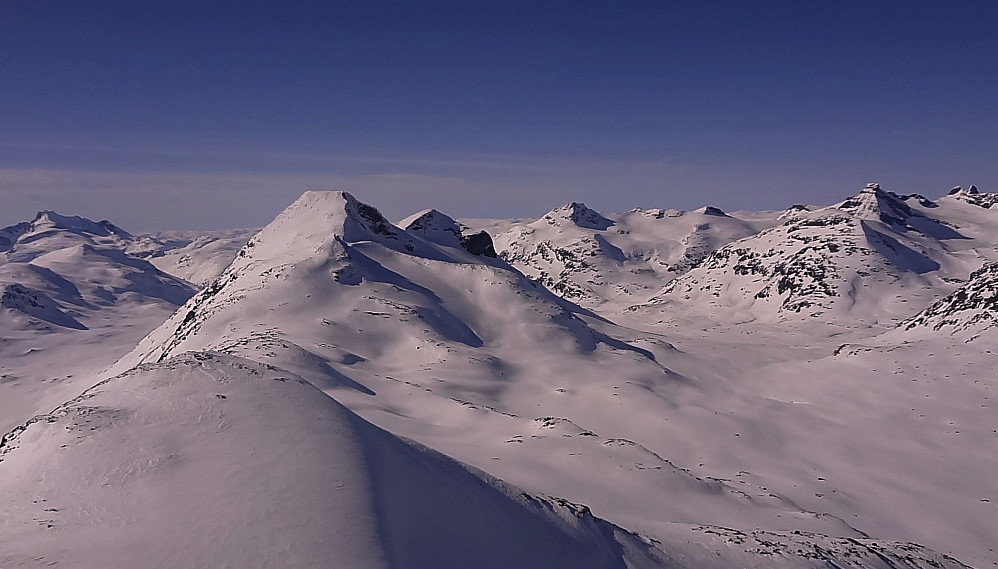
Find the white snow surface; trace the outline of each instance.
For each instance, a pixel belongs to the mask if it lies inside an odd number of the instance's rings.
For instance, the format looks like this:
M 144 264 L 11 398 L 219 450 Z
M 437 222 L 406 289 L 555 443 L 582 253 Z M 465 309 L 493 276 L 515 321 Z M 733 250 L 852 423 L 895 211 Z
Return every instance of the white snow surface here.
M 189 354 L 160 364 L 141 367 L 98 384 L 50 413 L 36 417 L 5 438 L 0 448 L 1 564 L 5 567 L 194 567 L 509 568 L 605 568 L 646 567 L 661 563 L 653 548 L 579 508 L 530 495 L 418 445 L 407 443 L 363 420 L 297 376 L 242 359 L 212 354 Z
M 153 265 L 127 253 L 140 239 L 106 221 L 98 222 L 43 210 L 33 220 L 0 230 L 0 433 L 36 414 L 48 410 L 86 389 L 92 374 L 114 362 L 194 294 L 194 289 L 185 281 L 156 269 Z
M 234 229 L 230 230 L 202 232 L 165 232 L 149 236 L 130 248 L 129 252 L 146 259 L 160 270 L 184 279 L 199 287 L 203 286 L 218 276 L 230 263 L 240 248 L 256 233 L 259 229 Z
M 34 392 L 60 404 L 107 376 L 126 374 L 103 385 L 123 385 L 139 373 L 174 382 L 202 366 L 221 366 L 233 384 L 250 370 L 304 380 L 316 387 L 307 398 L 351 408 L 350 421 L 394 441 L 377 447 L 419 449 L 365 423 L 425 445 L 524 489 L 506 496 L 556 495 L 591 508 L 613 563 L 671 567 L 921 567 L 997 565 L 998 534 L 998 416 L 994 411 L 992 264 L 998 257 L 998 195 L 960 188 L 937 200 L 894 194 L 873 185 L 834 206 L 796 206 L 784 212 L 640 209 L 623 214 L 601 213 L 574 202 L 535 220 L 455 220 L 436 210 L 421 211 L 395 226 L 372 207 L 343 192 L 308 192 L 238 250 L 228 267 L 113 366 L 59 390 L 40 384 Z M 51 298 L 9 284 L 3 290 L 3 304 L 47 313 Z M 500 259 L 472 255 L 461 244 L 461 236 L 485 229 L 491 234 Z M 369 533 L 370 557 L 385 566 L 419 566 L 392 558 L 389 533 Z M 193 243 L 131 240 L 124 250 L 147 256 Z M 521 506 L 550 511 L 560 499 L 520 499 Z M 221 247 L 202 261 L 217 268 L 226 255 Z M 12 489 L 0 461 L 0 501 Z M 295 413 L 276 412 L 275 421 L 297 426 Z M 352 523 L 336 517 L 325 526 L 341 531 Z M 9 424 L 22 425 L 32 416 L 21 409 Z M 38 532 L 39 552 L 57 542 Z M 626 539 L 611 523 L 643 536 Z M 13 438 L 49 424 L 46 417 Z M 491 487 L 512 488 L 477 473 Z M 10 456 L 28 456 L 19 441 Z M 379 517 L 366 506 L 355 517 Z M 185 270 L 201 270 L 194 254 Z M 22 224 L 0 232 L 18 236 Z M 218 505 L 218 528 L 228 514 Z M 160 523 L 184 525 L 176 515 Z M 542 552 L 526 556 L 554 562 Z

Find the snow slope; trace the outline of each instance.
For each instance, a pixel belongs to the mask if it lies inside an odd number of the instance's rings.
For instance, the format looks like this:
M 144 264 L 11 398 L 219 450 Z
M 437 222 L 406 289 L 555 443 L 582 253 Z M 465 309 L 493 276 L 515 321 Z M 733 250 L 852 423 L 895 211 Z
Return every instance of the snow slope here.
M 138 239 L 107 221 L 95 222 L 84 218 L 43 211 L 32 220 L 0 230 L 0 431 L 6 429 L 75 395 L 88 386 L 77 381 L 115 361 L 194 293 L 188 284 L 127 253 Z
M 968 342 L 979 339 L 981 335 L 998 327 L 998 263 L 989 263 L 971 274 L 967 282 L 955 291 L 899 325 L 906 331 L 915 331 L 923 336 L 940 332 L 961 336 Z
M 234 230 L 199 232 L 166 232 L 148 236 L 139 243 L 130 248 L 129 252 L 147 260 L 162 271 L 183 279 L 201 288 L 215 278 L 229 265 L 241 247 L 256 233 L 259 229 L 232 229 Z
M 962 234 L 946 216 L 939 215 L 945 208 L 920 196 L 902 196 L 882 190 L 877 184 L 869 184 L 862 192 L 835 205 L 817 209 L 797 208 L 785 212 L 783 224 L 718 248 L 692 271 L 670 283 L 648 303 L 630 308 L 648 318 L 681 304 L 694 304 L 705 310 L 736 312 L 744 319 L 783 320 L 810 316 L 870 326 L 888 326 L 915 313 L 941 293 L 950 292 L 954 280 L 963 279 L 990 254 L 980 250 L 994 247 L 994 236 L 983 238 Z
M 0 445 L 1 565 L 5 567 L 161 567 L 174 569 L 207 567 L 498 568 L 614 568 L 663 566 L 654 548 L 581 509 L 551 498 L 530 495 L 421 446 L 405 442 L 356 416 L 297 376 L 242 359 L 207 353 L 193 353 L 105 380 L 50 413 L 37 416 L 4 437 Z
M 880 539 L 914 541 L 927 536 L 918 527 L 902 524 L 882 533 L 866 518 L 856 520 L 844 505 L 831 513 L 820 500 L 803 506 L 798 499 L 813 485 L 770 471 L 775 464 L 797 474 L 797 466 L 784 455 L 746 456 L 752 446 L 731 446 L 732 431 L 772 433 L 779 440 L 823 426 L 808 415 L 796 414 L 784 425 L 750 425 L 774 405 L 771 398 L 739 388 L 727 360 L 677 350 L 658 333 L 624 328 L 549 293 L 500 260 L 474 255 L 461 246 L 453 224 L 437 212 L 409 232 L 389 223 L 377 210 L 343 193 L 308 192 L 245 245 L 232 265 L 116 366 L 123 371 L 136 364 L 160 362 L 189 350 L 218 350 L 294 371 L 379 426 L 419 441 L 526 488 L 588 504 L 600 516 L 657 538 L 671 555 L 696 559 L 717 558 L 730 565 L 769 566 L 757 540 L 730 534 L 718 539 L 720 526 L 772 541 L 786 567 L 847 558 L 855 540 Z M 891 503 L 876 500 L 876 483 L 853 499 L 869 501 L 877 515 L 889 510 Z M 585 224 L 600 226 L 599 218 L 582 216 Z M 738 460 L 703 460 L 727 453 Z M 763 449 L 780 450 L 771 442 L 759 441 Z M 764 456 L 769 466 L 757 469 Z
M 917 567 L 996 566 L 998 426 L 990 399 L 997 388 L 991 351 L 993 262 L 998 260 L 998 196 L 960 187 L 938 199 L 893 194 L 874 186 L 832 206 L 795 206 L 783 213 L 637 210 L 623 214 L 598 213 L 574 202 L 537 220 L 455 220 L 436 210 L 423 211 L 394 226 L 373 207 L 341 192 L 309 192 L 237 250 L 238 235 L 168 235 L 135 238 L 109 224 L 59 216 L 0 229 L 7 269 L 32 275 L 42 265 L 72 284 L 95 310 L 66 302 L 65 290 L 26 278 L 2 280 L 0 417 L 11 429 L 0 464 L 0 500 L 9 499 L 12 526 L 0 520 L 0 542 L 15 534 L 18 550 L 0 549 L 0 564 L 34 564 L 32 554 L 68 564 L 72 547 L 89 563 L 100 564 L 100 547 L 87 552 L 86 540 L 108 540 L 110 552 L 135 556 L 128 543 L 190 543 L 189 551 L 163 553 L 164 566 L 217 564 L 197 536 L 210 535 L 228 546 L 217 558 L 251 565 L 275 551 L 303 560 L 328 553 L 315 535 L 341 545 L 334 554 L 355 555 L 380 566 L 408 566 L 394 544 L 420 523 L 452 514 L 485 549 L 496 545 L 465 518 L 466 488 L 507 524 L 540 515 L 539 533 L 558 531 L 593 544 L 586 558 L 669 567 Z M 165 296 L 174 280 L 135 258 L 162 259 L 185 248 L 187 261 L 170 269 L 190 276 L 219 274 L 178 310 Z M 286 488 L 309 486 L 330 472 L 368 480 L 349 503 L 323 485 L 306 500 Z M 280 463 L 296 440 L 329 447 L 351 460 L 320 460 L 321 452 Z M 323 519 L 291 535 L 266 520 L 297 528 L 280 505 L 286 500 Z M 417 441 L 525 489 L 527 494 L 462 466 L 365 423 Z M 383 510 L 384 484 L 404 493 L 404 513 Z M 376 468 L 380 448 L 407 474 L 402 481 Z M 579 507 L 544 495 L 562 496 L 643 537 L 635 540 Z M 137 347 L 105 374 L 100 368 L 160 322 Z M 167 517 L 149 517 L 137 504 L 157 496 Z M 529 546 L 524 558 L 558 562 L 572 560 Z M 70 507 L 51 506 L 31 492 L 62 494 Z M 120 529 L 123 517 L 137 529 L 117 539 L 99 525 Z M 329 417 L 332 433 L 303 422 L 310 416 Z M 83 390 L 118 372 L 125 374 L 64 405 Z M 248 562 L 237 542 L 266 550 Z M 414 508 L 408 497 L 424 494 L 438 499 Z M 425 477 L 410 462 L 439 464 Z M 226 413 L 239 427 L 220 429 L 217 419 Z M 242 492 L 253 497 L 230 503 L 218 498 Z M 269 502 L 257 489 L 283 488 Z M 445 495 L 453 486 L 463 498 L 454 504 Z M 412 510 L 437 512 L 426 518 L 411 518 Z M 456 552 L 450 538 L 434 547 Z M 123 481 L 106 488 L 90 480 Z M 301 545 L 283 552 L 277 541 Z
M 624 214 L 601 214 L 580 203 L 572 202 L 549 212 L 538 220 L 508 225 L 494 238 L 501 257 L 556 294 L 585 306 L 598 306 L 611 302 L 627 305 L 643 301 L 661 288 L 662 283 L 687 272 L 711 251 L 728 242 L 754 234 L 761 228 L 773 223 L 768 220 L 742 221 L 710 206 L 693 211 L 637 209 Z

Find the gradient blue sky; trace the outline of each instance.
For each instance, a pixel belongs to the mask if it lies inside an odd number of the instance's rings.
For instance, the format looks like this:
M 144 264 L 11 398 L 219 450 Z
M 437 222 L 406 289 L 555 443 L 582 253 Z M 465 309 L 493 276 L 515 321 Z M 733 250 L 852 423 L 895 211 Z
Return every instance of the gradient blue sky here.
M 623 211 L 637 206 L 691 209 L 709 203 L 727 210 L 784 208 L 794 203 L 832 203 L 874 180 L 894 191 L 938 196 L 958 183 L 998 192 L 998 2 L 210 2 L 0 1 L 0 226 L 31 217 L 38 208 L 109 219 L 132 231 L 263 225 L 306 188 L 347 189 L 395 219 L 429 206 L 459 217 L 534 216 L 572 199 L 606 211 Z

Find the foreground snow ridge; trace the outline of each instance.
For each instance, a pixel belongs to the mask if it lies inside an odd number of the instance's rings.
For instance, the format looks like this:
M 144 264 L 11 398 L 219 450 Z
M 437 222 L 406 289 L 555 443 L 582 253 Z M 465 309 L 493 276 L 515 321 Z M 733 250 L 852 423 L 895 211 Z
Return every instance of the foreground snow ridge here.
M 531 220 L 456 220 L 438 209 L 426 209 L 395 223 L 347 192 L 307 191 L 263 229 L 133 235 L 110 223 L 46 212 L 0 232 L 0 567 L 578 567 L 611 568 L 734 567 L 978 568 L 997 565 L 998 419 L 994 412 L 995 268 L 998 264 L 998 195 L 956 188 L 938 199 L 892 193 L 873 183 L 835 205 L 799 205 L 775 212 L 645 209 L 608 214 L 574 201 Z
M 34 418 L 5 438 L 0 457 L 5 474 L 0 486 L 7 501 L 0 527 L 4 539 L 3 566 L 142 567 L 205 567 L 227 565 L 242 567 L 582 567 L 605 568 L 655 564 L 654 549 L 610 524 L 548 498 L 528 494 L 370 425 L 297 376 L 238 358 L 208 353 L 193 353 L 159 364 L 141 367 L 102 382 L 48 414 Z M 48 473 L 41 481 L 30 475 L 40 467 Z

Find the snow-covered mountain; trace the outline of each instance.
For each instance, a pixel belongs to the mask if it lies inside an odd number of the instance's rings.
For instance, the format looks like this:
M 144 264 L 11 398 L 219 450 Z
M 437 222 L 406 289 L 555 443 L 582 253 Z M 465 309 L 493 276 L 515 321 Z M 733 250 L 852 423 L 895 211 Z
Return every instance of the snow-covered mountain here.
M 736 311 L 754 319 L 771 320 L 809 316 L 875 325 L 896 322 L 932 302 L 939 292 L 953 288 L 948 283 L 967 277 L 968 258 L 953 253 L 975 247 L 993 247 L 995 238 L 975 239 L 960 232 L 955 225 L 938 216 L 939 205 L 920 196 L 901 196 L 881 189 L 878 184 L 870 184 L 858 194 L 832 206 L 811 209 L 802 206 L 784 212 L 780 225 L 732 242 L 710 253 L 695 269 L 670 283 L 646 304 L 631 309 L 645 314 L 670 310 L 677 304 L 695 304 L 708 311 Z M 980 265 L 982 258 L 974 254 L 968 263 Z
M 279 554 L 303 567 L 312 559 L 373 566 L 483 566 L 482 554 L 520 566 L 737 567 L 954 567 L 998 563 L 994 551 L 998 424 L 988 402 L 995 385 L 985 342 L 966 342 L 989 324 L 990 261 L 998 260 L 998 223 L 986 193 L 958 189 L 938 199 L 893 194 L 874 185 L 832 206 L 795 206 L 784 212 L 636 210 L 623 214 L 601 213 L 574 202 L 534 220 L 456 220 L 437 210 L 424 210 L 396 224 L 345 192 L 308 192 L 257 233 L 166 234 L 135 237 L 99 224 L 107 235 L 62 229 L 40 245 L 39 258 L 82 236 L 134 263 L 139 256 L 204 287 L 169 317 L 158 311 L 160 325 L 107 371 L 84 366 L 83 377 L 38 384 L 28 393 L 0 377 L 0 394 L 31 393 L 31 415 L 18 407 L 0 452 L 0 503 L 10 504 L 0 535 L 16 535 L 16 549 L 0 549 L 0 565 L 74 559 L 97 567 L 105 555 L 83 543 L 123 518 L 136 528 L 108 538 L 107 556 L 146 538 L 168 566 L 201 566 L 223 561 L 252 566 Z M 94 315 L 67 307 L 54 292 L 11 280 L 0 290 L 0 302 L 26 319 L 49 318 L 33 335 L 88 334 Z M 16 255 L 27 252 L 30 222 L 0 231 Z M 123 317 L 147 303 L 121 290 L 107 307 Z M 473 518 L 485 511 L 506 533 L 485 532 Z M 350 497 L 314 480 L 347 480 Z M 61 358 L 52 345 L 33 355 L 40 363 Z M 149 500 L 166 515 L 146 516 L 137 505 Z M 89 342 L 122 345 L 107 329 Z M 88 329 L 53 325 L 65 315 Z M 196 540 L 202 534 L 217 536 L 215 550 Z M 96 480 L 110 481 L 98 491 L 81 492 Z
M 88 374 L 112 363 L 195 293 L 189 284 L 126 252 L 139 239 L 107 221 L 96 222 L 76 216 L 66 216 L 43 210 L 31 221 L 0 229 L 0 427 L 3 431 L 32 415 L 50 409 L 88 386 L 77 383 Z
M 759 229 L 773 223 L 764 218 L 747 221 L 733 217 L 714 207 L 706 207 L 693 211 L 638 209 L 622 214 L 601 214 L 580 203 L 573 202 L 549 212 L 537 220 L 508 225 L 494 238 L 500 256 L 532 279 L 559 295 L 582 305 L 592 307 L 611 302 L 626 305 L 645 300 L 661 288 L 662 283 L 687 272 L 710 252 L 727 243 L 756 233 Z
M 166 232 L 148 236 L 129 248 L 129 253 L 147 260 L 162 271 L 181 278 L 201 288 L 215 278 L 229 265 L 241 247 L 256 233 L 259 229 L 235 229 L 233 230 L 198 232 Z
M 968 341 L 977 340 L 986 332 L 998 326 L 998 263 L 990 263 L 971 274 L 969 280 L 958 289 L 898 326 L 907 331 L 914 330 L 927 333 L 943 332 L 964 337 Z

